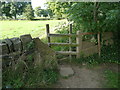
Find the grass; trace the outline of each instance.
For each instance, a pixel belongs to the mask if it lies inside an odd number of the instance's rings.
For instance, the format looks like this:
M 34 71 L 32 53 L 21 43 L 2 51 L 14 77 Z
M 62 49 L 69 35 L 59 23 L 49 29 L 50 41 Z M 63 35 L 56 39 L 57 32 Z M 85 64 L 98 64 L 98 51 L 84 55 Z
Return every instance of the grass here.
M 41 68 L 37 67 L 29 67 L 27 72 L 25 72 L 25 74 L 21 71 L 22 72 L 15 70 L 17 71 L 13 71 L 12 68 L 8 68 L 3 74 L 3 84 L 2 84 L 3 86 L 1 87 L 6 88 L 22 88 L 20 87 L 25 88 L 37 88 L 35 87 L 40 88 L 44 88 L 49 87 L 58 80 L 58 71 L 50 69 L 45 70 L 41 70 Z
M 51 69 L 49 68 L 44 68 L 44 66 L 35 64 L 34 53 L 34 43 L 33 42 L 29 42 L 31 43 L 28 43 L 26 47 L 27 47 L 27 51 L 32 51 L 33 53 L 29 54 L 25 56 L 25 59 L 21 58 L 21 57 L 17 60 L 16 64 L 12 64 L 12 65 L 3 69 L 2 76 L 3 76 L 2 79 L 3 82 L 2 85 L 3 88 L 37 88 L 35 87 L 41 88 L 45 88 L 49 87 L 57 81 L 59 73 L 58 74 L 58 70 L 57 67 Z M 51 63 L 47 63 L 48 66 Z M 52 67 L 53 64 L 52 63 L 50 67 Z M 42 63 L 45 65 L 47 64 Z M 53 60 L 48 60 L 51 61 Z M 54 65 L 53 68 L 55 65 L 54 63 Z
M 98 54 L 95 54 L 91 56 L 87 57 L 82 57 L 81 55 L 81 58 L 77 59 L 72 59 L 72 63 L 79 63 L 80 64 L 85 63 L 89 65 L 93 65 L 92 66 L 104 63 L 113 63 L 120 64 L 120 59 L 119 61 L 120 56 L 119 58 L 119 53 L 118 49 L 116 45 L 111 45 L 107 46 L 103 46 L 101 50 L 101 56 L 99 59 Z
M 106 70 L 105 73 L 105 77 L 106 81 L 104 87 L 107 88 L 119 88 L 119 81 L 118 76 L 119 78 L 120 73 L 111 71 L 112 70 Z
M 16 21 L 1 21 L 0 23 L 1 27 L 0 32 L 3 32 L 1 33 L 2 35 L 1 34 L 0 39 L 11 38 L 15 37 L 19 37 L 21 35 L 28 34 L 32 34 L 30 35 L 34 38 L 35 37 L 44 37 L 46 32 L 45 29 L 46 31 L 46 24 L 50 24 L 50 29 L 51 29 L 53 28 L 61 22 L 66 22 L 66 20 L 47 20 L 33 21 L 25 21 L 20 20 Z

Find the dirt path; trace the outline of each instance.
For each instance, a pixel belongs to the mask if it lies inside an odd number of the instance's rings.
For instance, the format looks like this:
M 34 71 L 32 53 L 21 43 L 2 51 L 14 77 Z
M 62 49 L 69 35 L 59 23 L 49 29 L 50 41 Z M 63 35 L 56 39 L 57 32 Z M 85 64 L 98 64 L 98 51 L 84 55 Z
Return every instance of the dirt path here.
M 65 78 L 60 77 L 59 81 L 56 83 L 55 88 L 102 88 L 102 85 L 104 80 L 103 71 L 108 70 L 109 70 L 109 69 L 114 71 L 118 70 L 118 66 L 114 65 L 110 66 L 112 65 L 100 65 L 96 67 L 92 68 L 87 68 L 86 66 L 78 67 L 80 66 L 71 65 L 73 66 L 67 65 L 68 66 L 72 67 L 73 71 L 74 71 L 74 75 L 65 79 Z

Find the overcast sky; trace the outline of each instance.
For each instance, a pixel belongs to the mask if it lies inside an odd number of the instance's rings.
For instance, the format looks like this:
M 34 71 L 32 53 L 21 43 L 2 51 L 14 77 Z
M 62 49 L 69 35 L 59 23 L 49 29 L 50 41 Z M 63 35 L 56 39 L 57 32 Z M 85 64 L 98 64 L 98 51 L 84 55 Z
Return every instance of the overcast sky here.
M 46 0 L 31 0 L 32 2 L 32 7 L 34 8 L 38 6 L 41 6 L 42 9 L 45 9 L 44 2 L 45 4 Z

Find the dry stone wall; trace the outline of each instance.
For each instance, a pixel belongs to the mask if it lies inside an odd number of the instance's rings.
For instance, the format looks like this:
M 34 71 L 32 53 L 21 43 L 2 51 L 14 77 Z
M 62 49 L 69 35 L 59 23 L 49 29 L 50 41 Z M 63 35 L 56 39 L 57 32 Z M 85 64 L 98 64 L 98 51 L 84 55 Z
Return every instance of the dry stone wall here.
M 9 39 L 0 40 L 0 52 L 1 50 L 0 55 L 0 59 L 2 59 L 2 64 L 3 68 L 12 64 L 12 62 L 18 59 L 21 55 L 23 53 L 26 51 L 27 51 L 27 45 L 31 42 L 32 42 L 33 39 L 32 38 L 30 34 L 26 34 L 26 35 L 19 36 L 21 37 L 19 39 L 18 37 Z
M 17 67 L 15 66 L 19 64 L 19 62 L 23 62 L 27 64 L 24 65 L 30 65 L 31 62 L 33 66 L 40 66 L 41 68 L 48 69 L 52 69 L 56 67 L 57 65 L 56 55 L 54 50 L 51 49 L 48 45 L 44 43 L 38 38 L 32 38 L 31 35 L 27 34 L 28 35 L 23 35 L 18 38 L 19 37 L 15 38 L 1 40 L 0 47 L 0 48 L 2 52 L 0 54 L 0 58 L 2 62 L 2 68 L 5 69 L 8 67 L 12 66 L 13 67 Z M 21 68 L 23 68 L 22 65 Z

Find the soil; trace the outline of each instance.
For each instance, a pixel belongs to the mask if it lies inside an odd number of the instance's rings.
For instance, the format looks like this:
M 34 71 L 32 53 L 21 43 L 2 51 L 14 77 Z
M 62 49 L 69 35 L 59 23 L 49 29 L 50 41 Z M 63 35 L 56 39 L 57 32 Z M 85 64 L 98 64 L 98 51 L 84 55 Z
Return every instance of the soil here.
M 111 70 L 115 72 L 118 72 L 118 65 L 114 64 L 101 64 L 103 65 L 94 66 L 96 67 L 89 68 L 85 65 L 79 66 L 81 65 L 65 65 L 67 66 L 71 66 L 74 71 L 74 75 L 70 77 L 66 78 L 60 77 L 58 81 L 54 86 L 54 88 L 103 88 L 104 80 L 104 74 L 103 74 L 105 70 Z

